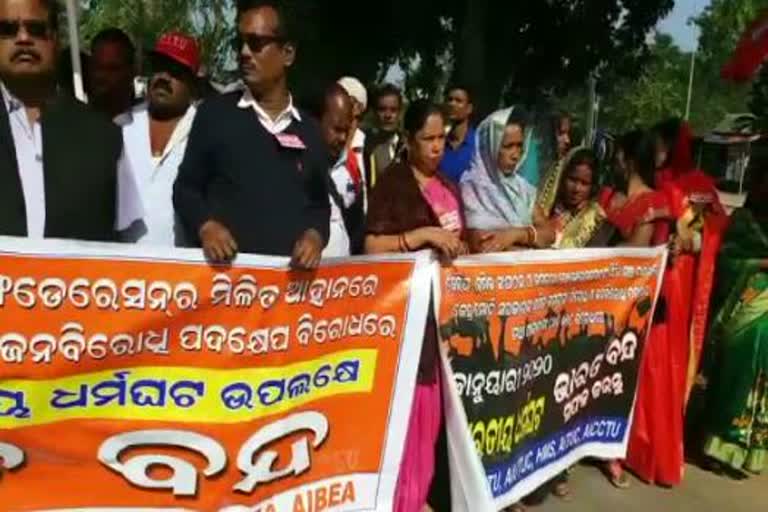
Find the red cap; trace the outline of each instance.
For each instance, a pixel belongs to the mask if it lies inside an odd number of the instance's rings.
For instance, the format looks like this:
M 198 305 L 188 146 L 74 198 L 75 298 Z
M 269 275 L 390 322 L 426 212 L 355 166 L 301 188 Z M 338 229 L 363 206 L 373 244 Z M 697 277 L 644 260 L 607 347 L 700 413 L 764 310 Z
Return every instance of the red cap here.
M 200 51 L 199 47 L 195 38 L 179 32 L 171 32 L 160 37 L 154 49 L 154 53 L 171 59 L 191 69 L 196 74 L 199 70 L 201 64 Z

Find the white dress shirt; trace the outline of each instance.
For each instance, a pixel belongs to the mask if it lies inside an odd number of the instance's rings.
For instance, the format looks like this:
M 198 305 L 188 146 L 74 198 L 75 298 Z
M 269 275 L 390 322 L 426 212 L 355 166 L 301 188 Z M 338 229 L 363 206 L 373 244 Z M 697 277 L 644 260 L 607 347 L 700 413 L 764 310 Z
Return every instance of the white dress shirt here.
M 332 258 L 349 257 L 351 253 L 351 245 L 348 233 L 344 221 L 341 209 L 337 204 L 333 197 L 329 197 L 331 208 L 329 238 L 328 243 L 322 254 L 322 258 Z
M 3 85 L 2 92 L 9 119 L 14 145 L 26 211 L 27 233 L 28 238 L 41 240 L 44 236 L 46 214 L 45 207 L 45 194 L 43 160 L 42 133 L 40 121 L 31 122 L 22 103 L 11 96 Z
M 22 102 L 11 95 L 6 86 L 0 82 L 0 93 L 7 109 L 9 118 L 25 205 L 28 238 L 42 239 L 45 233 L 46 211 L 42 127 L 39 120 L 31 123 Z M 143 210 L 133 172 L 124 152 L 118 163 L 116 219 L 115 229 L 119 231 L 126 228 L 143 216 Z
M 135 223 L 127 230 L 121 233 L 122 241 L 157 247 L 185 247 L 185 242 L 182 224 L 175 213 L 172 200 L 173 188 L 186 148 L 189 135 L 196 112 L 196 106 L 191 106 L 179 121 L 161 156 L 156 157 L 152 155 L 150 136 L 150 120 L 147 103 L 142 103 L 132 110 L 130 118 L 124 119 L 123 130 L 126 154 L 135 172 L 140 196 L 144 206 L 145 214 L 143 220 Z
M 389 144 L 389 153 L 391 161 L 394 161 L 397 155 L 398 146 L 400 142 L 400 138 L 399 134 L 395 134 L 392 138 Z
M 133 119 L 133 109 L 132 109 L 117 115 L 113 118 L 112 122 L 122 128 L 131 123 Z
M 358 199 L 362 194 L 364 214 L 367 210 L 366 179 L 364 161 L 365 134 L 358 129 L 353 137 L 350 149 L 354 152 L 361 175 L 360 188 L 356 187 L 350 171 L 347 165 L 349 155 L 348 150 L 345 150 L 330 172 L 332 184 L 343 201 L 343 208 L 348 210 Z M 329 242 L 323 255 L 327 257 L 345 257 L 350 255 L 351 244 L 340 205 L 331 197 L 330 237 Z
M 331 170 L 330 174 L 332 182 L 345 205 L 339 205 L 332 195 L 329 197 L 331 208 L 329 238 L 328 243 L 322 255 L 324 258 L 343 257 L 348 257 L 351 253 L 351 244 L 350 240 L 343 217 L 342 208 L 348 208 L 354 201 L 354 185 L 346 167 L 347 155 L 346 150 Z M 351 202 L 347 202 L 350 197 L 349 186 L 352 186 Z
M 244 109 L 252 108 L 256 113 L 260 122 L 268 132 L 274 135 L 280 134 L 287 129 L 294 120 L 301 122 L 301 115 L 294 105 L 291 97 L 289 97 L 289 103 L 285 110 L 278 115 L 274 120 L 267 113 L 256 100 L 251 93 L 250 89 L 246 88 L 237 106 Z

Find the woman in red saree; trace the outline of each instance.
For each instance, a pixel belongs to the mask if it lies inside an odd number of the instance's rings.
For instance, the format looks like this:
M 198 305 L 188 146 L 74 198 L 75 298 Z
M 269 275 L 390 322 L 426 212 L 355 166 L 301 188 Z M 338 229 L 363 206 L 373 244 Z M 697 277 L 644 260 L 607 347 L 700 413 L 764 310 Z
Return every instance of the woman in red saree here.
M 666 193 L 675 219 L 674 232 L 676 253 L 670 269 L 670 292 L 675 294 L 670 298 L 674 322 L 670 327 L 674 339 L 684 338 L 688 339 L 688 358 L 685 368 L 677 369 L 675 374 L 685 380 L 677 386 L 684 386 L 686 403 L 699 368 L 707 327 L 717 257 L 728 222 L 728 218 L 719 200 L 714 179 L 695 167 L 692 156 L 692 138 L 688 124 L 677 119 L 671 119 L 658 124 L 655 129 L 657 140 L 655 187 Z
M 685 389 L 678 375 L 687 365 L 687 338 L 674 339 L 670 333 L 670 319 L 674 318 L 669 298 L 679 288 L 675 283 L 669 285 L 666 272 L 660 300 L 643 357 L 639 377 L 639 383 L 626 465 L 644 481 L 675 486 L 681 479 L 684 456 L 683 447 L 683 411 L 685 399 Z M 667 194 L 653 189 L 655 141 L 653 135 L 634 132 L 621 138 L 617 159 L 618 167 L 627 184 L 625 195 L 605 191 L 602 198 L 610 220 L 621 234 L 620 246 L 646 247 L 667 243 L 670 235 L 672 218 Z

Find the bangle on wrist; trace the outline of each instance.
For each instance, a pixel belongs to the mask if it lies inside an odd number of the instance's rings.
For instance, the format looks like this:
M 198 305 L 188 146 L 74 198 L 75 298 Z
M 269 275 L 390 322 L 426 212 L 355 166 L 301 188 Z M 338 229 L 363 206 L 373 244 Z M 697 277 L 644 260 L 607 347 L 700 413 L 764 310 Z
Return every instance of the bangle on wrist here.
M 408 243 L 407 237 L 407 233 L 402 233 L 401 238 L 402 236 L 403 245 L 405 249 L 405 252 L 412 252 L 412 249 Z
M 529 226 L 527 227 L 528 235 L 528 245 L 532 247 L 534 247 L 537 241 L 538 235 L 536 228 L 533 226 Z

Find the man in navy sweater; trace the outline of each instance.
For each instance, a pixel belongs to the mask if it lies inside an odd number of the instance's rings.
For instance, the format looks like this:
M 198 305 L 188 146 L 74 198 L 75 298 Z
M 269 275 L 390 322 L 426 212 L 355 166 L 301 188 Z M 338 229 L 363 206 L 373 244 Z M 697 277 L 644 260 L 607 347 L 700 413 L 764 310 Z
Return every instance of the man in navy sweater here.
M 287 86 L 286 73 L 295 60 L 296 51 L 280 5 L 277 1 L 239 0 L 237 13 L 238 33 L 234 43 L 240 57 L 240 68 L 247 90 L 209 99 L 199 109 L 190 134 L 187 150 L 174 189 L 174 205 L 192 240 L 198 240 L 210 261 L 227 263 L 239 252 L 292 257 L 292 267 L 300 269 L 316 268 L 328 239 L 330 209 L 328 183 L 328 152 L 316 122 L 295 107 Z

